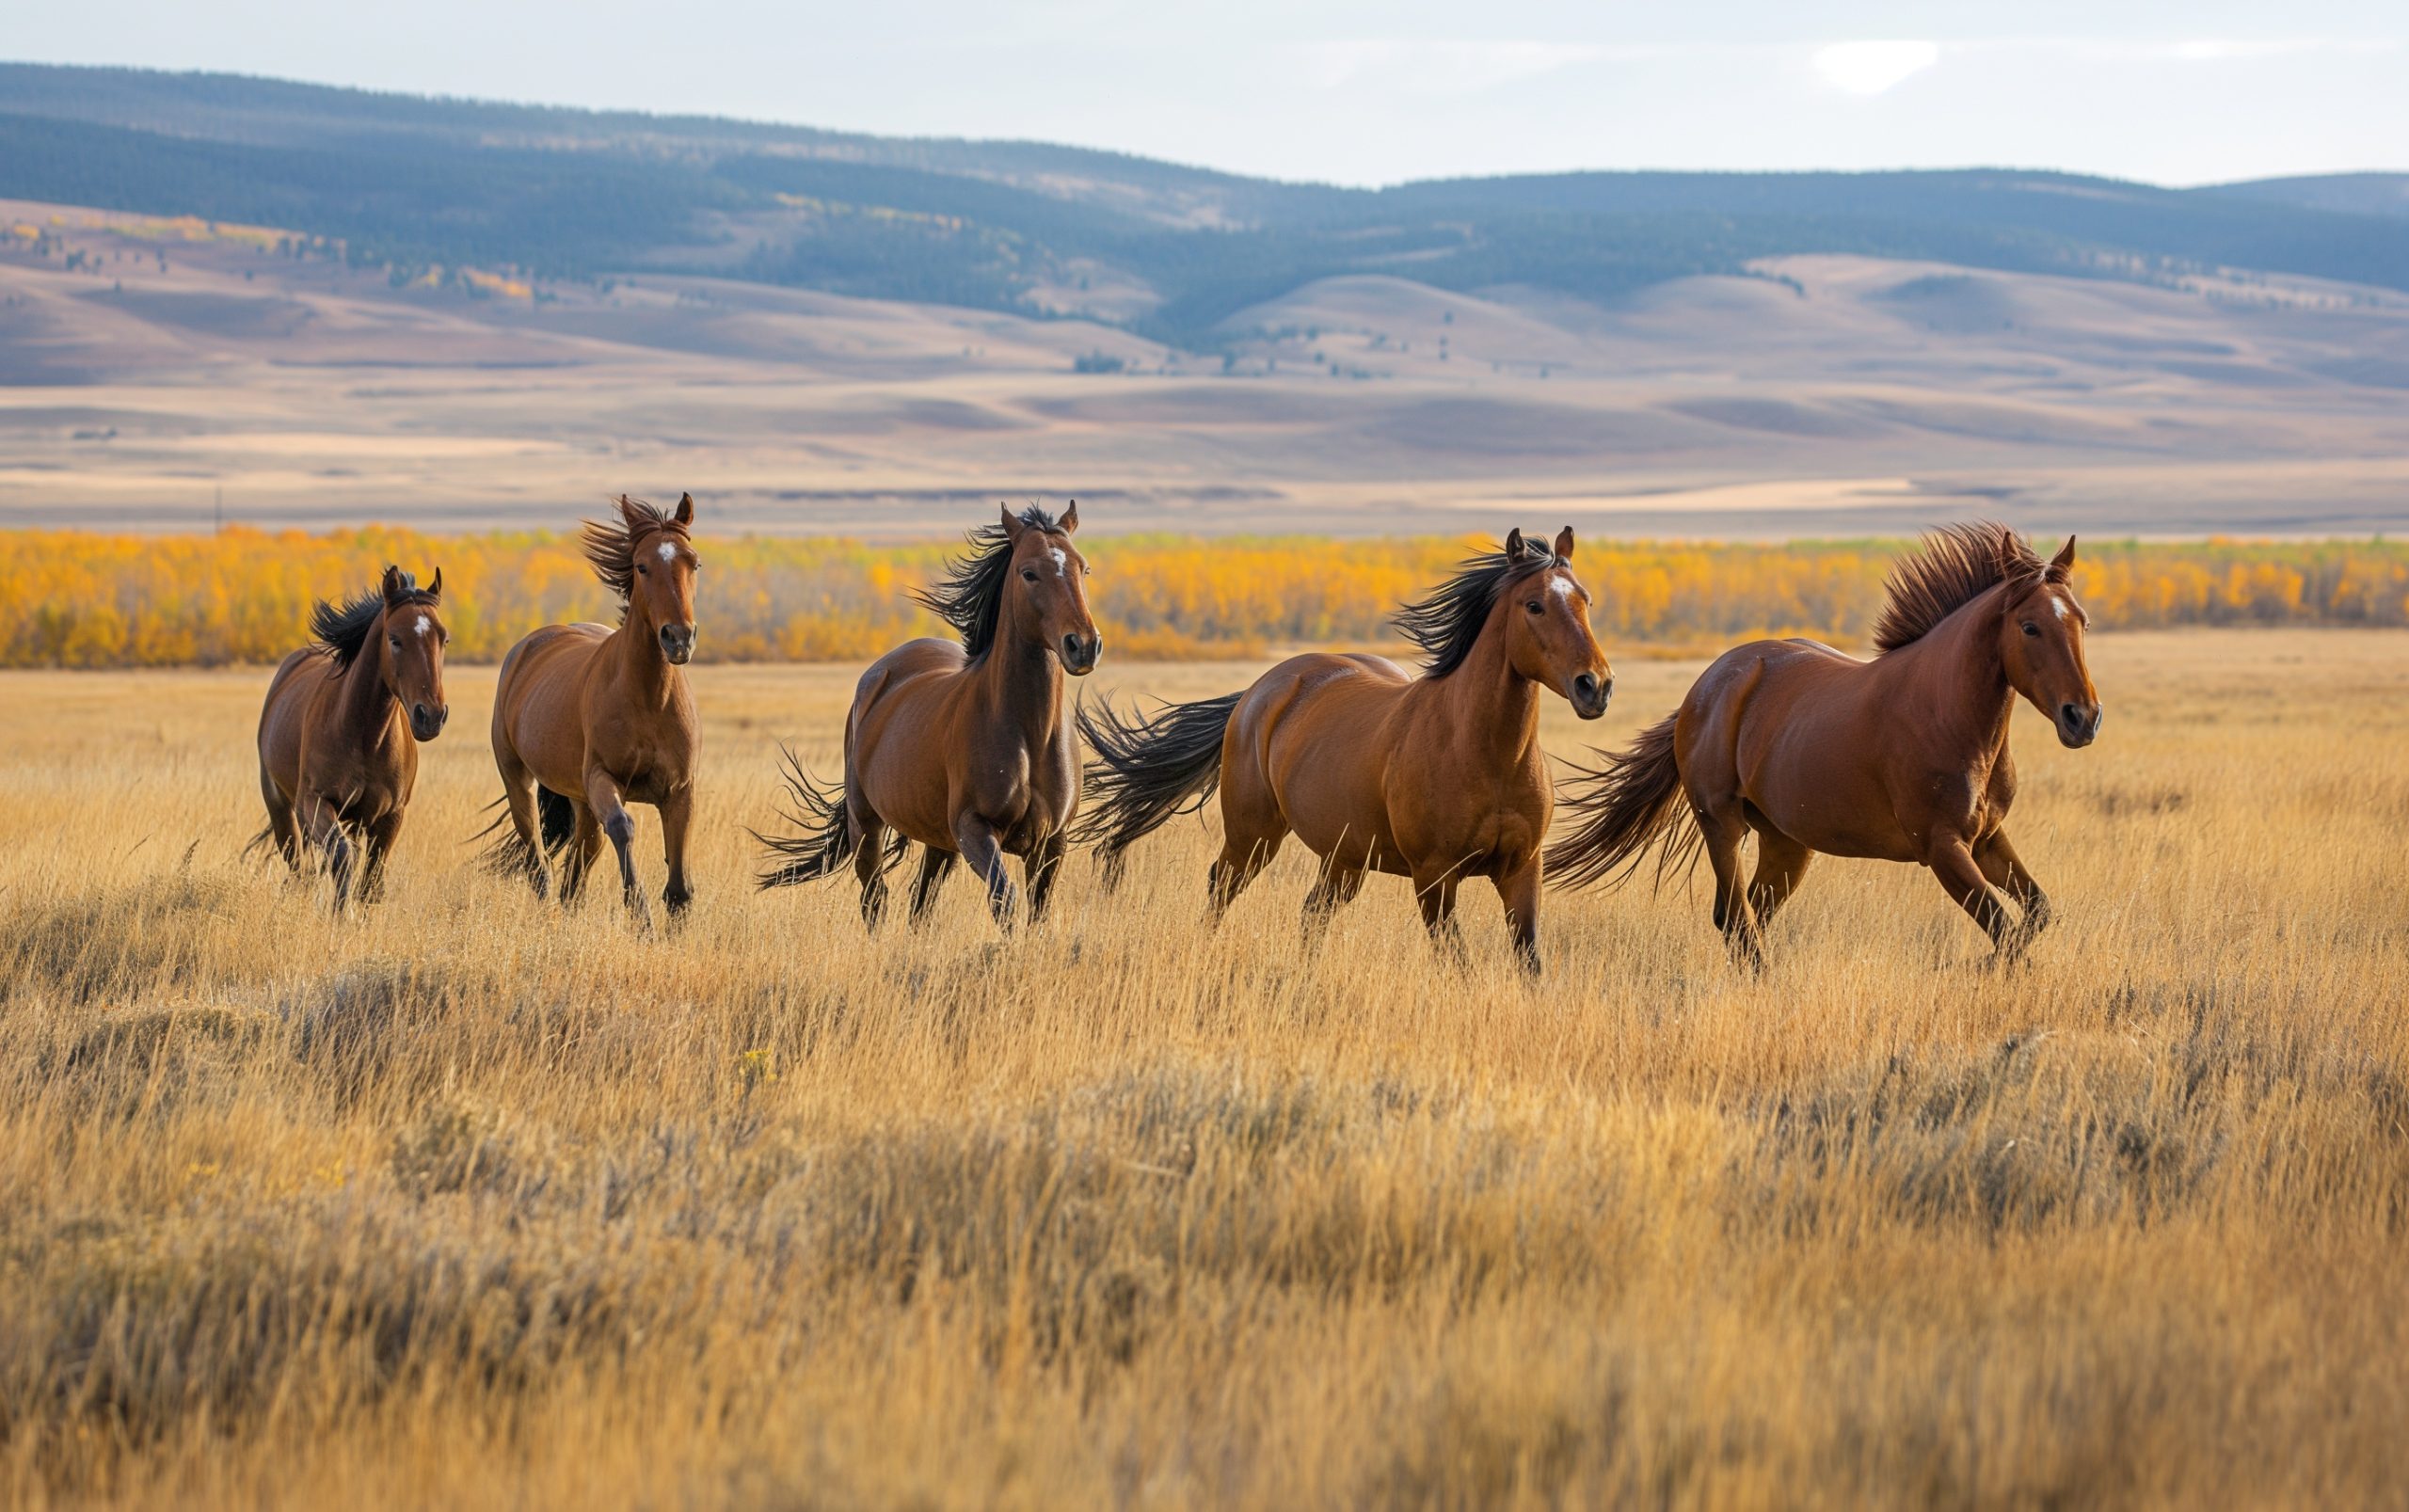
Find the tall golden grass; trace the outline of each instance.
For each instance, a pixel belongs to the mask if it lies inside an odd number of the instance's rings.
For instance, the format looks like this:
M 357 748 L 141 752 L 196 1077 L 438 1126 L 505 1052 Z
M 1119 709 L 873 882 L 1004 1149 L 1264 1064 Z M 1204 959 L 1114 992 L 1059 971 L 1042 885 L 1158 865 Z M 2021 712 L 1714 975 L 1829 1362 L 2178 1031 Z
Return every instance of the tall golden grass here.
M 1544 982 L 1520 980 L 1490 899 L 1466 892 L 1470 966 L 1434 961 L 1400 882 L 1375 882 L 1308 959 L 1296 934 L 1308 862 L 1286 854 L 1215 935 L 1198 922 L 1210 825 L 1178 824 L 1141 847 L 1115 899 L 1076 862 L 1054 921 L 1004 940 L 958 882 L 926 931 L 865 936 L 846 885 L 757 898 L 741 824 L 767 815 L 776 739 L 831 769 L 850 670 L 703 667 L 695 676 L 710 748 L 691 923 L 640 938 L 603 888 L 566 916 L 469 865 L 493 776 L 480 730 L 490 673 L 461 671 L 382 906 L 338 922 L 314 884 L 237 858 L 258 820 L 249 740 L 259 674 L 0 674 L 0 1503 L 204 1506 L 1201 1505 L 2389 1504 L 2409 1472 L 2409 936 L 2400 837 L 2409 827 L 2409 661 L 2398 634 L 2273 631 L 2096 637 L 2092 663 L 2113 715 L 2099 746 L 2068 754 L 2022 712 L 2017 834 L 2062 916 L 2023 969 L 1991 970 L 1966 919 L 1914 868 L 1823 861 L 1777 930 L 1763 976 L 1727 963 L 1696 892 L 1549 899 Z M 1548 711 L 1550 747 L 1621 738 L 1674 701 L 1696 663 L 1631 664 L 1603 729 Z M 1101 683 L 1178 697 L 1237 687 L 1252 666 L 1108 663 Z M 639 848 L 659 887 L 658 830 L 646 815 Z
M 492 662 L 533 628 L 564 620 L 609 617 L 612 607 L 567 534 L 517 533 L 439 537 L 384 528 L 272 534 L 237 527 L 213 536 L 107 536 L 71 532 L 12 533 L 0 563 L 0 666 L 88 668 L 273 663 L 294 647 L 313 600 L 361 592 L 391 563 L 446 577 L 455 660 Z M 1468 536 L 1344 541 L 1316 537 L 1215 538 L 1136 534 L 1092 542 L 1094 604 L 1121 654 L 1171 660 L 1259 654 L 1276 645 L 1383 642 L 1394 609 L 1446 577 L 1467 550 L 1495 546 Z M 1804 633 L 1849 645 L 1863 640 L 1901 540 L 1753 546 L 1588 541 L 1578 553 L 1601 636 L 1620 644 L 1697 648 L 1756 633 Z M 2210 624 L 2409 626 L 2409 548 L 2384 542 L 2210 542 L 2186 544 L 2086 543 L 2076 582 L 2098 625 L 2128 629 Z M 703 658 L 726 661 L 865 660 L 931 626 L 905 593 L 938 574 L 949 542 L 882 546 L 828 538 L 705 539 Z

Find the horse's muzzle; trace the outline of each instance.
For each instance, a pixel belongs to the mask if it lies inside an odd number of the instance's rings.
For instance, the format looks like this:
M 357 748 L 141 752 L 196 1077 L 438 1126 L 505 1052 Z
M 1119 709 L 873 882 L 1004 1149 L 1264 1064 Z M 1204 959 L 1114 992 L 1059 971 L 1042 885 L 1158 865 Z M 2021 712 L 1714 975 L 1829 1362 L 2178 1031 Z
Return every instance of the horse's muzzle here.
M 1093 671 L 1100 659 L 1102 640 L 1100 632 L 1084 637 L 1066 633 L 1061 640 L 1061 655 L 1063 665 L 1072 676 L 1082 676 Z
M 2104 708 L 2096 704 L 2086 706 L 2067 703 L 2060 706 L 2055 720 L 2058 735 L 2064 746 L 2078 749 L 2087 746 L 2096 739 L 2104 718 Z
M 448 720 L 448 706 L 431 706 L 415 703 L 409 707 L 408 718 L 413 736 L 421 741 L 431 741 L 440 733 Z
M 697 629 L 694 624 L 663 626 L 659 632 L 659 641 L 665 659 L 673 665 L 682 665 L 690 661 L 697 635 Z
M 1569 698 L 1577 716 L 1585 721 L 1599 718 L 1605 712 L 1612 697 L 1613 680 L 1611 675 L 1603 677 L 1585 672 L 1572 678 Z

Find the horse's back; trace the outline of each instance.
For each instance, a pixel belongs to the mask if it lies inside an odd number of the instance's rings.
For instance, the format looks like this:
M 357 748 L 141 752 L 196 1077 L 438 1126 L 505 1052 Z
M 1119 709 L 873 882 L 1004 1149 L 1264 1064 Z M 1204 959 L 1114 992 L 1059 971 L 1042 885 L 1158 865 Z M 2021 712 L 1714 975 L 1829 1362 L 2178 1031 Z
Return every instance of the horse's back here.
M 1811 849 L 1835 854 L 1906 859 L 1882 774 L 1894 726 L 1881 712 L 1870 664 L 1811 640 L 1755 641 L 1726 653 L 1701 676 L 1681 711 L 1676 740 L 1683 779 L 1695 801 L 1713 806 L 1719 793 L 1747 802 L 1759 820 Z
M 279 664 L 264 695 L 258 735 L 258 748 L 263 769 L 288 793 L 297 786 L 304 733 L 311 705 L 331 664 L 331 659 L 315 647 L 303 647 L 289 654 Z
M 493 741 L 499 757 L 506 749 L 546 787 L 570 795 L 582 791 L 583 739 L 582 697 L 585 675 L 595 652 L 611 634 L 610 628 L 591 623 L 543 626 L 518 641 L 506 654 L 498 676 L 492 716 Z

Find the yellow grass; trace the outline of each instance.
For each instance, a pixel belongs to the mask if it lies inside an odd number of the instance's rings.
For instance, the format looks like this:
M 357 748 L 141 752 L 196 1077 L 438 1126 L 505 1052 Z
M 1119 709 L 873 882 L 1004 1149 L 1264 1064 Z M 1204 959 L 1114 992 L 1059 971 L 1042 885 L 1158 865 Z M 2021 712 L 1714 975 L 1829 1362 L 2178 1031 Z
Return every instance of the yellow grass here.
M 353 921 L 236 853 L 259 822 L 248 747 L 259 674 L 0 674 L 0 1502 L 218 1505 L 1143 1505 L 2371 1504 L 2396 1502 L 2409 1463 L 2409 958 L 2401 841 L 2409 824 L 2409 642 L 2376 631 L 2100 635 L 2093 662 L 2112 716 L 2098 747 L 2068 754 L 2024 713 L 2017 835 L 2061 909 L 2026 969 L 1985 971 L 1975 930 L 1914 869 L 1824 861 L 1777 930 L 1763 977 L 1727 965 L 1695 895 L 1552 898 L 1543 986 L 1515 977 L 1492 898 L 1468 888 L 1470 968 L 1432 961 L 1399 881 L 1373 883 L 1310 961 L 1296 945 L 1307 861 L 1286 853 L 1216 937 L 1198 927 L 1207 830 L 1185 822 L 1136 851 L 1127 892 L 1107 900 L 1080 863 L 1054 921 L 1003 944 L 958 878 L 929 931 L 865 938 L 847 887 L 755 897 L 742 824 L 766 818 L 775 738 L 831 767 L 850 670 L 705 667 L 695 676 L 710 740 L 695 915 L 681 934 L 634 938 L 604 888 L 567 917 L 472 869 L 466 841 L 495 788 L 482 733 L 490 673 L 461 670 L 385 905 Z M 1670 705 L 1695 664 L 1635 663 L 1603 727 L 1549 713 L 1552 749 L 1623 736 Z M 1186 696 L 1237 685 L 1251 667 L 1106 665 L 1098 683 Z

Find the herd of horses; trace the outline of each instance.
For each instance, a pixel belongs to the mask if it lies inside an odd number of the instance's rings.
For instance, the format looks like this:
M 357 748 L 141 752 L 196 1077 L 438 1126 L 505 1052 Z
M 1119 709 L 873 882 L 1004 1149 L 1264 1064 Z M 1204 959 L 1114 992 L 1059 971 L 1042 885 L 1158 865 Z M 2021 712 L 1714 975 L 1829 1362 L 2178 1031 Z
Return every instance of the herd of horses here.
M 2036 707 L 2068 748 L 2091 743 L 2102 714 L 2084 660 L 2085 613 L 2070 587 L 2074 540 L 2044 562 L 2009 529 L 1987 521 L 1941 529 L 1894 567 L 1871 661 L 1801 639 L 1750 641 L 1715 660 L 1672 713 L 1562 786 L 1571 831 L 1549 838 L 1558 797 L 1538 740 L 1542 696 L 1561 696 L 1584 721 L 1605 712 L 1615 678 L 1592 631 L 1570 527 L 1546 543 L 1516 530 L 1396 620 L 1422 655 L 1418 675 L 1377 655 L 1307 653 L 1280 662 L 1241 692 L 1144 712 L 1066 702 L 1066 680 L 1093 671 L 1104 644 L 1088 604 L 1076 502 L 1061 514 L 1006 507 L 920 600 L 956 633 L 902 644 L 863 673 L 846 720 L 841 782 L 823 786 L 789 752 L 781 833 L 762 836 L 765 889 L 854 872 L 865 919 L 874 929 L 887 904 L 886 874 L 921 845 L 908 917 L 923 918 L 956 864 L 966 862 L 1007 929 L 1024 907 L 1005 856 L 1022 859 L 1029 917 L 1043 917 L 1070 848 L 1092 847 L 1109 892 L 1134 842 L 1219 795 L 1222 838 L 1206 884 L 1216 920 L 1295 835 L 1321 862 L 1303 909 L 1310 940 L 1374 871 L 1409 877 L 1433 941 L 1460 954 L 1453 914 L 1460 883 L 1485 877 L 1499 892 L 1521 964 L 1538 972 L 1540 883 L 1620 885 L 1653 854 L 1658 883 L 1706 855 L 1714 874 L 1713 917 L 1735 957 L 1761 963 L 1763 931 L 1819 853 L 1922 864 L 2007 957 L 2048 924 L 2049 901 L 2003 827 L 2017 789 L 2008 732 L 2018 697 Z M 571 902 L 608 838 L 630 915 L 650 924 L 633 853 L 632 803 L 661 811 L 673 919 L 693 899 L 686 872 L 700 726 L 684 670 L 696 645 L 694 510 L 690 495 L 670 511 L 621 497 L 615 520 L 584 526 L 587 560 L 622 604 L 621 623 L 547 626 L 519 640 L 503 661 L 490 730 L 503 792 L 488 861 Z M 332 874 L 336 908 L 375 897 L 415 785 L 418 745 L 445 727 L 443 588 L 390 566 L 375 591 L 315 610 L 312 643 L 285 659 L 270 684 L 258 736 L 268 841 L 297 872 L 313 850 Z M 1753 874 L 1743 875 L 1742 841 L 1759 841 Z

